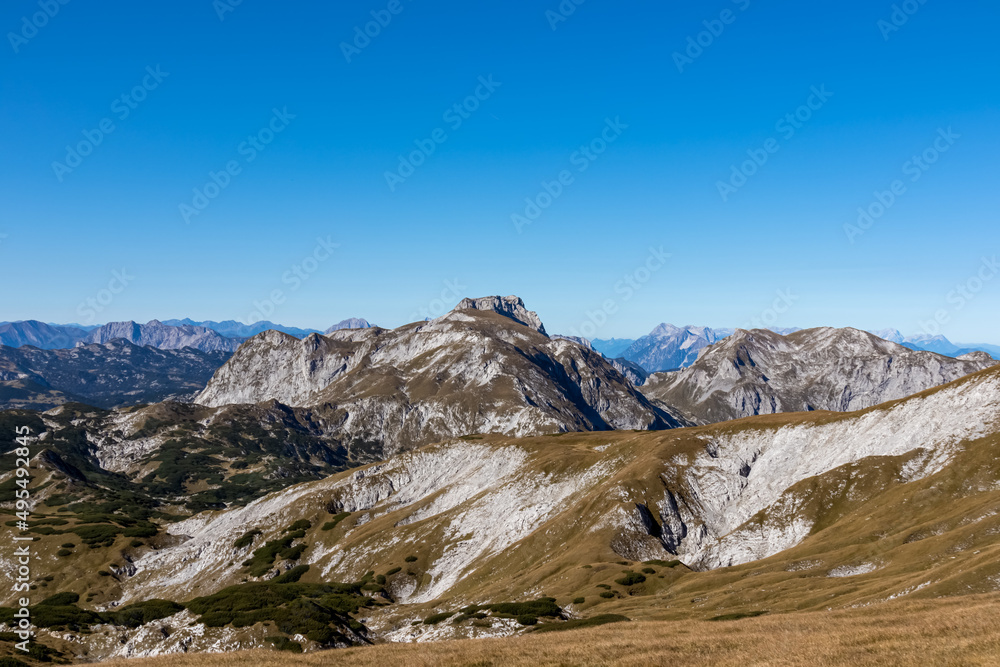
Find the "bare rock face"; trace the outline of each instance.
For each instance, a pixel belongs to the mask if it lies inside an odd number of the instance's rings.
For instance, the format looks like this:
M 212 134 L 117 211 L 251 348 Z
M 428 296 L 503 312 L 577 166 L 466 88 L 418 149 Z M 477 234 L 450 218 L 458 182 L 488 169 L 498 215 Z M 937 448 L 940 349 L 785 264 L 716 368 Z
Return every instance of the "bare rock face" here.
M 564 339 L 549 339 L 535 313 L 526 310 L 519 298 L 465 301 L 447 315 L 432 321 L 410 324 L 391 331 L 379 328 L 338 330 L 326 336 L 313 335 L 301 340 L 271 330 L 249 340 L 215 375 L 196 402 L 208 406 L 276 400 L 291 406 L 310 406 L 327 423 L 335 424 L 360 442 L 379 442 L 390 452 L 470 433 L 499 433 L 522 436 L 556 432 L 616 429 L 660 429 L 681 425 L 667 410 L 656 407 L 599 353 Z
M 189 347 L 206 352 L 231 352 L 237 350 L 243 339 L 226 337 L 208 328 L 188 325 L 174 326 L 163 324 L 155 319 L 145 324 L 139 324 L 133 321 L 109 323 L 90 332 L 84 341 L 88 343 L 104 343 L 117 339 L 124 339 L 136 345 L 143 346 L 148 345 L 162 349 L 180 349 Z
M 729 336 L 730 330 L 714 330 L 710 328 L 690 326 L 680 327 L 665 323 L 659 325 L 649 334 L 633 342 L 621 355 L 624 360 L 635 363 L 650 373 L 677 369 L 689 366 L 695 361 L 701 350 Z
M 753 415 L 816 410 L 849 411 L 862 409 L 917 393 L 989 367 L 997 363 L 985 353 L 975 353 L 954 359 L 930 352 L 911 350 L 868 333 L 853 329 L 815 328 L 783 336 L 767 330 L 737 331 L 731 336 L 704 350 L 693 365 L 680 371 L 652 375 L 642 389 L 647 396 L 676 408 L 698 423 L 725 421 Z
M 456 306 L 455 310 L 473 309 L 483 311 L 490 311 L 507 317 L 542 334 L 547 335 L 543 325 L 537 313 L 527 310 L 520 298 L 515 296 L 500 297 L 496 296 L 471 299 L 466 297 Z

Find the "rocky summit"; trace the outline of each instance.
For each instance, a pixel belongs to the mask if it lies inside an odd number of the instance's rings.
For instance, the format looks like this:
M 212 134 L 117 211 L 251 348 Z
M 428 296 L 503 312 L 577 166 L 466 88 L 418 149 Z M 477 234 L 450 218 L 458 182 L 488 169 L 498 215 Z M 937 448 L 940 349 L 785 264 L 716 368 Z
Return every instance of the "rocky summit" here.
M 719 422 L 753 415 L 818 410 L 846 411 L 862 409 L 887 401 L 902 398 L 997 364 L 987 353 L 977 352 L 955 359 L 929 352 L 912 350 L 857 329 L 814 328 L 795 332 L 785 336 L 766 330 L 738 330 L 731 336 L 705 349 L 690 367 L 675 372 L 652 374 L 642 388 L 647 396 L 670 406 L 697 423 Z
M 208 406 L 275 400 L 290 406 L 310 406 L 355 439 L 383 443 L 389 453 L 468 433 L 497 433 L 520 436 L 569 431 L 620 429 L 661 429 L 682 425 L 668 410 L 654 405 L 600 354 L 567 339 L 549 339 L 539 318 L 514 296 L 463 300 L 452 312 L 434 320 L 409 324 L 390 331 L 379 328 L 337 330 L 325 336 L 312 335 L 302 340 L 277 332 L 266 332 L 248 340 L 212 378 L 196 402 Z

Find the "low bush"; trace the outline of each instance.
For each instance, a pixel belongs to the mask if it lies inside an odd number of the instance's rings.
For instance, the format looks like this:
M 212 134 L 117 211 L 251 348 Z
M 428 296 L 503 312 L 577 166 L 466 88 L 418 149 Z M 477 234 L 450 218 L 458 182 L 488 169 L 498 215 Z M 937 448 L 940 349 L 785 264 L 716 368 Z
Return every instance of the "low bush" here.
M 766 611 L 750 611 L 748 612 L 738 612 L 720 615 L 707 619 L 710 621 L 728 621 L 757 617 L 766 614 Z
M 455 615 L 455 612 L 443 612 L 426 617 L 423 621 L 423 624 L 428 625 L 436 625 L 450 618 Z
M 636 585 L 646 581 L 645 575 L 632 571 L 626 571 L 624 576 L 615 580 L 615 583 L 625 587 Z
M 615 614 L 604 614 L 582 619 L 574 619 L 561 623 L 551 623 L 540 626 L 532 630 L 533 633 L 570 630 L 597 626 L 611 623 L 631 621 L 628 617 Z
M 351 514 L 347 512 L 342 512 L 333 517 L 334 518 L 327 522 L 321 527 L 321 531 L 328 531 L 333 530 L 336 526 Z
M 270 636 L 265 639 L 270 642 L 276 650 L 283 651 L 288 651 L 298 653 L 302 653 L 303 649 L 302 645 L 283 636 Z
M 262 534 L 262 531 L 258 529 L 254 529 L 245 533 L 233 543 L 234 548 L 238 549 L 242 549 L 251 545 L 256 537 Z
M 276 584 L 285 584 L 298 582 L 305 573 L 310 569 L 310 565 L 301 565 L 293 568 L 273 579 L 272 582 Z
M 658 560 L 650 560 L 642 562 L 645 565 L 651 565 L 663 567 L 668 568 L 673 568 L 677 566 L 682 564 L 680 560 L 672 560 L 668 561 Z

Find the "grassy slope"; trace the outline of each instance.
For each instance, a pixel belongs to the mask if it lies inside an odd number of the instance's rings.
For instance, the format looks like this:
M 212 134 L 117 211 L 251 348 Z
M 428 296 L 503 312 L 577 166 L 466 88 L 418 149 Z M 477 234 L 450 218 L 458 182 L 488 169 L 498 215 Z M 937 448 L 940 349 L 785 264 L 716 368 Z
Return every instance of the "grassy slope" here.
M 118 667 L 222 667 L 312 665 L 350 665 L 354 667 L 393 665 L 416 667 L 472 665 L 479 667 L 535 667 L 545 665 L 610 665 L 632 667 L 684 665 L 688 667 L 742 667 L 746 665 L 806 666 L 853 665 L 865 666 L 906 664 L 937 665 L 995 665 L 1000 659 L 1000 596 L 993 595 L 919 602 L 893 603 L 865 609 L 766 616 L 729 622 L 677 621 L 616 624 L 590 629 L 498 639 L 385 645 L 298 655 L 268 651 L 172 656 L 104 663 Z
M 626 563 L 610 547 L 612 531 L 599 528 L 599 516 L 623 503 L 608 491 L 616 486 L 627 487 L 635 498 L 663 492 L 658 475 L 665 461 L 678 460 L 704 446 L 697 434 L 750 428 L 775 429 L 787 424 L 832 422 L 849 417 L 829 412 L 805 415 L 773 415 L 706 427 L 665 432 L 568 434 L 511 441 L 496 437 L 472 438 L 468 442 L 498 448 L 514 446 L 532 451 L 532 472 L 550 474 L 588 467 L 601 460 L 622 461 L 604 482 L 573 496 L 563 509 L 526 538 L 497 555 L 481 559 L 446 598 L 419 605 L 406 605 L 390 613 L 398 624 L 473 602 L 523 599 L 525 590 L 556 597 L 559 604 L 584 617 L 614 612 L 637 620 L 700 621 L 722 614 L 766 611 L 775 614 L 876 605 L 896 596 L 929 603 L 936 597 L 988 593 L 1000 587 L 1000 434 L 969 443 L 948 467 L 927 479 L 901 484 L 898 473 L 908 457 L 868 459 L 801 482 L 798 489 L 811 497 L 801 511 L 817 520 L 813 535 L 792 549 L 756 563 L 706 572 L 660 567 L 640 585 L 625 587 L 615 583 L 625 569 L 640 569 L 642 564 Z M 361 526 L 358 512 L 327 532 L 320 528 L 330 517 L 325 510 L 326 484 L 318 481 L 316 497 L 296 503 L 275 527 L 282 528 L 294 519 L 311 519 L 304 561 L 315 565 L 302 581 L 320 581 L 324 559 L 312 560 L 310 554 L 335 548 L 350 549 L 357 575 L 331 577 L 348 582 L 368 570 L 384 573 L 398 567 L 402 570 L 389 578 L 389 590 L 411 576 L 426 585 L 428 564 L 443 551 L 443 525 L 467 508 L 463 504 L 443 515 L 400 526 L 400 522 L 431 499 L 375 516 Z M 89 551 L 45 565 L 57 578 L 47 590 L 105 591 L 115 583 L 94 574 L 101 564 L 114 560 L 123 546 L 121 538 L 114 549 Z M 834 568 L 872 563 L 879 569 L 855 576 L 829 577 Z M 45 554 L 65 538 L 44 536 L 37 549 Z M 247 576 L 243 572 L 234 579 L 205 582 L 215 590 Z M 611 586 L 614 598 L 601 598 L 599 585 Z M 587 631 L 613 637 L 620 628 Z M 744 624 L 772 623 L 764 618 Z M 586 597 L 584 604 L 571 603 L 577 597 Z

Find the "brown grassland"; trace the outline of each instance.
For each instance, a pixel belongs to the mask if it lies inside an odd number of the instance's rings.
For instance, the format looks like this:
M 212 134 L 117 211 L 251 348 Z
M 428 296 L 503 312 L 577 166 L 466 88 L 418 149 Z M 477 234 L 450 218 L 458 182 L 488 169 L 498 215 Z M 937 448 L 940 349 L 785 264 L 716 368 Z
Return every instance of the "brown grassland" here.
M 107 662 L 116 667 L 216 667 L 323 665 L 426 667 L 436 666 L 521 667 L 592 665 L 630 667 L 683 664 L 687 667 L 766 665 L 772 666 L 887 665 L 928 665 L 971 666 L 1000 664 L 1000 595 L 991 594 L 914 602 L 892 602 L 860 609 L 771 615 L 732 621 L 670 621 L 619 623 L 586 629 L 497 639 L 461 640 L 413 644 L 384 644 L 371 647 L 334 650 L 301 655 L 268 651 L 252 651 L 222 654 L 174 655 L 157 658 Z

